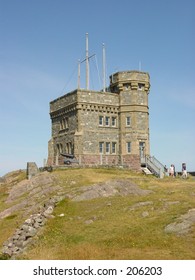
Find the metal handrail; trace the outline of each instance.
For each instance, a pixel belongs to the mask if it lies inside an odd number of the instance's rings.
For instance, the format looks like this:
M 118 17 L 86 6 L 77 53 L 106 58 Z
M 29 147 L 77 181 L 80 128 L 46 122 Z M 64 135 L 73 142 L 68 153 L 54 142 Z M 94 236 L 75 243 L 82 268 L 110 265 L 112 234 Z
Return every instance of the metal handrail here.
M 151 171 L 157 175 L 158 177 L 162 178 L 164 173 L 164 168 L 163 164 L 158 161 L 154 156 L 150 156 L 148 155 L 146 156 L 141 158 L 141 162 L 142 164 L 144 163 L 148 169 L 152 169 Z
M 152 156 L 151 159 L 152 157 L 152 161 L 153 159 L 155 163 L 156 162 L 158 166 L 160 166 L 163 170 L 164 168 L 164 166 L 156 157 Z

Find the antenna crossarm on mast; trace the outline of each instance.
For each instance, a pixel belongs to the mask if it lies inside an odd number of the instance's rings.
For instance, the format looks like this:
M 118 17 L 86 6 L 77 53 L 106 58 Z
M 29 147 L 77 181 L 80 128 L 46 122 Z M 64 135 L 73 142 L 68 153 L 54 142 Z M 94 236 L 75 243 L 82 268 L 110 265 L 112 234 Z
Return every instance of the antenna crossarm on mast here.
M 78 63 L 78 89 L 80 89 L 80 84 L 81 70 L 80 68 L 82 63 L 86 62 L 86 90 L 89 90 L 89 60 L 95 56 L 97 55 L 95 54 L 89 56 L 89 50 L 88 37 L 88 33 L 86 33 L 86 55 L 85 59 L 81 60 L 79 58 Z M 107 91 L 106 90 L 106 54 L 105 45 L 103 42 L 103 53 L 102 62 L 103 66 L 102 69 L 103 73 L 102 77 L 103 87 L 103 92 Z M 99 73 L 98 67 L 97 65 L 98 75 Z M 99 79 L 100 81 L 100 77 L 99 75 Z M 97 61 L 96 62 L 97 64 Z M 101 85 L 101 82 L 100 83 Z
M 87 58 L 86 58 L 81 61 L 79 59 L 78 64 L 78 89 L 80 89 L 80 65 L 88 60 L 89 62 L 89 58 L 90 59 L 96 55 L 94 54 L 92 55 Z M 86 78 L 86 89 L 89 89 L 89 74 L 86 73 L 86 75 L 88 75 Z
M 88 58 L 88 60 L 91 58 L 95 56 L 95 54 L 92 55 L 87 58 L 86 58 L 79 63 L 81 63 L 85 62 Z

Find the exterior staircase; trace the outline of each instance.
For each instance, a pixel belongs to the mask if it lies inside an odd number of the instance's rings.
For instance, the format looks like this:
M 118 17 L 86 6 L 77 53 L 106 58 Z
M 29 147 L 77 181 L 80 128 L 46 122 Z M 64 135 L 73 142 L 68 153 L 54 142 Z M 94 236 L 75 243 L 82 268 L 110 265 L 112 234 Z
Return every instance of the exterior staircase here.
M 146 167 L 141 167 L 142 171 L 147 175 L 152 175 L 153 173 Z
M 146 175 L 152 174 L 156 176 L 157 177 L 162 178 L 164 177 L 165 169 L 164 165 L 153 156 L 146 155 L 146 156 L 141 157 L 141 167 L 143 171 Z

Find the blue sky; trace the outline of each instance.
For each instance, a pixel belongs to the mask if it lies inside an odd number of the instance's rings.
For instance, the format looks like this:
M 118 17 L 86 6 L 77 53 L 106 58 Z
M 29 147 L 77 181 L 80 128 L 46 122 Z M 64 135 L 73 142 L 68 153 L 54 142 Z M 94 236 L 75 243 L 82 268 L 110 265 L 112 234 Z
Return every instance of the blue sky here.
M 0 95 L 1 99 L 0 114 L 0 176 L 12 170 L 26 168 L 27 161 L 35 161 L 39 166 L 43 166 L 43 159 L 47 157 L 47 143 L 51 136 L 51 132 L 49 112 L 49 102 L 69 91 L 74 90 L 77 86 L 77 60 L 85 57 L 85 33 L 89 32 L 89 52 L 96 55 L 99 71 L 102 69 L 102 42 L 106 44 L 107 76 L 116 71 L 131 70 L 138 70 L 140 65 L 142 70 L 150 73 L 151 87 L 149 98 L 150 116 L 150 137 L 151 155 L 155 155 L 163 164 L 169 165 L 174 162 L 177 170 L 181 170 L 181 163 L 186 161 L 188 170 L 195 171 L 195 154 L 194 150 L 195 136 L 195 35 L 194 31 L 195 21 L 195 0 L 141 0 L 137 1 L 131 0 L 69 0 L 0 0 Z M 90 88 L 99 90 L 101 86 L 97 75 L 95 58 L 91 62 L 91 73 Z M 84 66 L 82 66 L 82 82 L 81 86 L 84 87 Z

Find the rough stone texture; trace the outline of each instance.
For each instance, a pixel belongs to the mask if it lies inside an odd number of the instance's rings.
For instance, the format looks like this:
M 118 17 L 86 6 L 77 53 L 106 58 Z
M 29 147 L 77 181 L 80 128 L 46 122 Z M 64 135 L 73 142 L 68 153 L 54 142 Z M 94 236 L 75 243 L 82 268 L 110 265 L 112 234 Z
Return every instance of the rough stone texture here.
M 30 181 L 31 178 L 39 173 L 39 170 L 35 162 L 28 162 L 27 165 L 27 177 Z
M 147 211 L 143 211 L 142 213 L 142 217 L 145 218 L 149 216 L 149 212 Z
M 138 187 L 136 184 L 129 180 L 112 180 L 114 181 L 110 181 L 103 183 L 96 184 L 91 186 L 82 188 L 82 193 L 72 198 L 73 201 L 77 201 L 88 200 L 100 197 L 108 197 L 118 195 L 122 196 L 131 195 L 141 196 L 149 194 L 153 192 L 149 190 L 144 190 Z
M 21 211 L 24 222 L 18 227 L 14 233 L 3 245 L 2 253 L 8 255 L 12 258 L 21 253 L 26 249 L 28 245 L 34 242 L 36 236 L 39 231 L 44 225 L 48 219 L 53 218 L 53 214 L 54 208 L 58 202 L 65 198 L 69 198 L 70 200 L 77 201 L 88 200 L 101 197 L 124 196 L 130 195 L 137 196 L 144 196 L 152 193 L 152 191 L 139 188 L 133 181 L 129 179 L 111 180 L 104 183 L 95 184 L 95 185 L 78 188 L 74 188 L 75 180 L 69 183 L 74 187 L 67 190 L 63 189 L 63 187 L 58 186 L 57 182 L 58 182 L 54 174 L 46 172 L 42 172 L 33 177 L 29 180 L 26 179 L 9 187 L 9 194 L 5 202 L 8 208 L 1 212 L 0 213 L 0 219 L 3 219 L 16 213 L 16 211 Z M 90 225 L 98 218 L 95 215 L 83 223 Z M 111 202 L 107 201 L 107 206 L 110 207 L 112 206 Z M 58 216 L 63 217 L 63 213 Z M 77 219 L 81 219 L 79 216 Z
M 52 138 L 49 142 L 48 147 L 48 165 L 59 165 L 63 164 L 63 158 L 59 155 L 62 153 L 73 153 L 78 160 L 80 164 L 89 165 L 123 165 L 131 169 L 140 171 L 140 142 L 144 142 L 144 154 L 150 154 L 149 135 L 149 119 L 148 96 L 150 85 L 148 73 L 137 71 L 127 71 L 115 73 L 111 77 L 110 88 L 110 92 L 99 92 L 95 91 L 78 89 L 50 102 L 50 113 L 52 124 Z M 100 155 L 99 146 L 99 142 L 103 143 L 103 150 Z M 131 151 L 127 152 L 127 143 L 131 142 Z M 126 120 L 130 116 L 130 123 L 128 126 Z M 99 123 L 99 117 L 102 117 L 102 124 Z M 116 146 L 115 150 L 112 149 L 114 142 Z M 110 145 L 110 149 L 106 149 L 106 145 Z
M 153 202 L 151 201 L 145 201 L 143 202 L 139 202 L 128 208 L 128 210 L 133 211 L 137 209 L 138 208 L 150 205 L 153 205 Z
M 48 198 L 53 196 L 54 194 L 62 192 L 62 188 L 56 182 L 54 175 L 47 172 L 42 172 L 33 177 L 29 181 L 27 179 L 13 185 L 9 192 L 9 194 L 5 202 L 8 207 L 4 211 L 0 212 L 0 220 L 13 214 L 18 210 L 25 209 L 25 213 L 28 214 L 35 212 L 41 207 L 43 203 L 48 201 Z
M 23 252 L 27 247 L 27 246 L 33 242 L 33 239 L 39 231 L 45 224 L 47 220 L 48 219 L 53 217 L 52 213 L 53 213 L 55 205 L 65 197 L 63 196 L 54 196 L 48 200 L 47 201 L 42 207 L 39 213 L 31 214 L 24 222 L 19 228 L 17 228 L 13 235 L 6 241 L 4 242 L 2 250 L 2 253 L 5 254 L 9 255 L 11 258 L 15 258 L 15 256 Z
M 194 209 L 190 209 L 186 214 L 180 216 L 176 222 L 170 224 L 165 227 L 165 232 L 168 233 L 174 233 L 178 235 L 184 235 L 188 233 L 193 225 L 195 225 L 195 207 Z
M 131 170 L 139 171 L 141 170 L 140 159 L 139 155 L 123 155 L 125 156 L 121 156 L 122 162 L 123 164 L 121 165 L 128 167 L 128 165 Z

